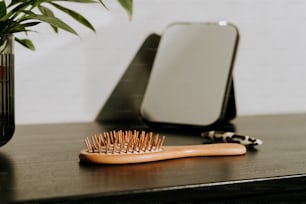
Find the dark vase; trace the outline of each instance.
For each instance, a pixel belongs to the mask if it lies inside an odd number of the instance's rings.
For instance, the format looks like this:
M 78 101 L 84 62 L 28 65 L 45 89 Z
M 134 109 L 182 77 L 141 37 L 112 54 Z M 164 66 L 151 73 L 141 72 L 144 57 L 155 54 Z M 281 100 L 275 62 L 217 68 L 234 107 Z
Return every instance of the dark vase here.
M 12 137 L 14 133 L 15 127 L 15 119 L 14 88 L 14 36 L 11 34 L 4 35 L 0 34 L 0 146 L 2 146 L 8 142 Z

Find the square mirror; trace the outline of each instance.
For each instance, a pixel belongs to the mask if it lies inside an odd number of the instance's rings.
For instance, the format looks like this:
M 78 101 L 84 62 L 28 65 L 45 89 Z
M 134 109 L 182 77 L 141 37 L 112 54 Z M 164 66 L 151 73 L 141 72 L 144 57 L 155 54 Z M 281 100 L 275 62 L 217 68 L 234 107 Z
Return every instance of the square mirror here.
M 170 25 L 162 34 L 153 65 L 140 110 L 141 117 L 148 122 L 157 123 L 182 125 L 205 126 L 209 126 L 224 120 L 227 105 L 229 96 L 232 86 L 232 71 L 239 37 L 238 30 L 234 25 L 223 22 L 217 23 L 178 23 Z

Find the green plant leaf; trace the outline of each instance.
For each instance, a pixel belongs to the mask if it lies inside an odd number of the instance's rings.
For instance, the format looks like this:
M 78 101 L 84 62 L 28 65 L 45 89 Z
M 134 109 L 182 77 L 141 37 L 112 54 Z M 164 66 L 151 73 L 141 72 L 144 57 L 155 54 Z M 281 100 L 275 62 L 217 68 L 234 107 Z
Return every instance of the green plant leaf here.
M 50 17 L 55 17 L 54 13 L 53 12 L 53 11 L 48 8 L 41 5 L 39 5 L 38 8 L 42 14 L 43 15 Z M 50 25 L 56 34 L 57 32 L 58 34 L 58 28 L 52 25 Z
M 92 25 L 87 19 L 77 12 L 74 11 L 70 9 L 64 7 L 58 4 L 50 2 L 53 6 L 65 13 L 72 17 L 74 19 L 78 22 L 95 32 L 95 28 Z
M 21 23 L 19 25 L 24 27 L 25 28 L 35 26 L 41 23 L 42 22 L 34 21 L 33 22 Z
M 1 18 L 1 20 L 6 21 L 11 21 L 13 22 L 17 20 L 15 19 L 19 19 L 23 17 L 20 17 L 20 15 L 21 13 L 27 11 L 29 6 L 31 6 L 33 0 L 21 1 L 20 1 L 13 0 L 9 6 L 7 6 L 7 8 L 11 8 L 11 10 L 7 12 L 7 14 Z
M 10 7 L 19 3 L 26 2 L 23 0 L 12 0 L 10 4 L 9 3 L 9 7 Z M 28 0 L 28 1 L 29 1 L 30 0 Z
M 97 1 L 95 0 L 45 0 L 45 2 L 69 2 L 84 3 L 97 3 Z
M 30 27 L 35 26 L 39 24 L 40 23 L 42 22 L 34 21 L 32 22 L 20 23 L 12 25 L 7 29 L 9 29 L 9 33 L 25 32 L 28 32 L 31 31 L 26 28 Z
M 95 31 L 94 27 L 91 24 L 86 18 L 76 11 L 72 10 L 57 3 L 57 2 L 78 3 L 97 3 L 101 4 L 104 8 L 108 9 L 106 5 L 103 0 L 0 0 L 0 34 L 11 33 L 23 32 L 26 34 L 29 32 L 33 32 L 33 30 L 27 29 L 40 23 L 45 23 L 50 25 L 54 30 L 57 33 L 59 29 L 69 32 L 73 34 L 78 35 L 76 31 L 72 27 L 61 20 L 54 15 L 53 11 L 50 7 L 46 7 L 42 4 L 49 4 L 55 7 L 52 8 L 57 9 L 67 14 L 79 23 L 92 30 Z M 124 10 L 126 11 L 130 18 L 131 18 L 133 11 L 133 0 L 117 0 Z M 28 39 L 16 39 L 16 41 L 28 48 L 34 50 L 34 46 L 32 42 Z
M 46 1 L 51 1 L 56 2 L 54 1 L 68 2 L 83 3 L 97 3 L 97 0 L 48 0 Z M 108 9 L 106 5 L 103 1 L 104 0 L 98 0 L 99 3 L 106 9 Z
M 71 27 L 67 24 L 58 18 L 54 17 L 47 16 L 41 15 L 37 15 L 32 13 L 28 18 L 31 19 L 35 19 L 41 21 L 42 21 L 56 27 L 71 33 L 77 35 L 78 35 L 76 31 Z
M 27 48 L 34 51 L 35 49 L 35 47 L 31 40 L 27 39 L 20 39 L 16 37 L 15 38 L 16 42 L 17 42 Z
M 11 25 L 8 27 L 7 28 L 5 33 L 13 33 L 24 32 L 26 33 L 31 31 L 32 30 L 28 30 L 27 27 L 33 26 L 39 24 L 35 22 L 36 23 L 29 23 L 21 24 L 17 24 Z
M 7 11 L 5 1 L 0 1 L 0 18 L 1 18 L 6 15 Z
M 109 9 L 107 7 L 102 0 L 99 0 L 99 1 L 104 8 Z
M 14 5 L 16 4 L 16 8 L 15 6 L 11 11 L 11 13 L 14 13 L 15 14 L 19 12 L 25 11 L 27 7 L 31 6 L 33 2 L 31 1 L 22 1 L 18 2 L 19 4 L 15 3 Z
M 123 8 L 125 9 L 128 14 L 129 18 L 131 19 L 133 12 L 133 0 L 118 0 L 118 1 Z

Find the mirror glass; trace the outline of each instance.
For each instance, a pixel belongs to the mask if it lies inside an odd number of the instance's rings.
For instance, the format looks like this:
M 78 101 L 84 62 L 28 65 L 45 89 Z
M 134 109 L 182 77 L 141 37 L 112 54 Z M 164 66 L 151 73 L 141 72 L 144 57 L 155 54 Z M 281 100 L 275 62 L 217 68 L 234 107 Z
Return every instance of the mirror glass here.
M 150 76 L 141 106 L 141 116 L 146 120 L 152 122 L 191 125 L 206 126 L 214 123 L 223 117 L 226 102 L 232 78 L 232 71 L 238 38 L 238 33 L 237 29 L 233 24 L 221 23 L 179 23 L 171 25 L 166 29 L 162 35 L 157 51 Z

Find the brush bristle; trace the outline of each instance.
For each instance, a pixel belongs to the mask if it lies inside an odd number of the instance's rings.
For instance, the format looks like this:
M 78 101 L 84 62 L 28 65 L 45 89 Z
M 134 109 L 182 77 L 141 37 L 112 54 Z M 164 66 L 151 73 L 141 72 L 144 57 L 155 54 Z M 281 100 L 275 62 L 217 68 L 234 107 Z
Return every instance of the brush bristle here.
M 152 132 L 147 133 L 144 131 L 139 132 L 135 130 L 133 131 L 129 130 L 125 131 L 120 130 L 118 131 L 113 131 L 101 133 L 98 135 L 91 136 L 90 139 L 88 136 L 85 140 L 85 144 L 89 153 L 98 153 L 113 154 L 145 152 L 156 151 L 161 151 L 162 147 L 165 140 L 165 136 L 160 138 L 158 134 L 153 135 Z

